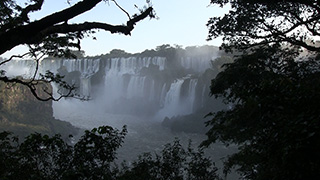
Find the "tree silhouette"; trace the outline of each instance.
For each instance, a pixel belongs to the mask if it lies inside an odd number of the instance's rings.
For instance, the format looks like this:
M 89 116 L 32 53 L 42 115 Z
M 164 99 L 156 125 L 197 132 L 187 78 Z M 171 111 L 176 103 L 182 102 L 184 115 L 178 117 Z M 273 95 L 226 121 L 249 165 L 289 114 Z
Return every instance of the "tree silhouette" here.
M 22 58 L 26 57 L 33 58 L 36 63 L 35 75 L 37 74 L 38 66 L 40 60 L 47 55 L 55 57 L 67 57 L 75 58 L 71 51 L 75 49 L 80 49 L 80 41 L 84 38 L 86 34 L 93 34 L 95 29 L 99 29 L 115 33 L 120 33 L 126 35 L 130 35 L 136 23 L 148 17 L 154 18 L 155 16 L 151 3 L 147 1 L 147 5 L 144 9 L 139 9 L 139 13 L 132 16 L 125 10 L 114 0 L 82 0 L 67 8 L 36 20 L 32 21 L 29 18 L 29 14 L 36 11 L 40 11 L 45 0 L 32 0 L 26 3 L 24 7 L 17 4 L 15 0 L 2 0 L 0 4 L 0 55 L 19 45 L 24 45 L 28 46 L 29 50 L 26 54 L 13 56 L 0 62 L 0 66 L 4 65 L 14 58 Z M 128 20 L 125 25 L 112 25 L 107 23 L 99 22 L 68 23 L 69 20 L 86 12 L 91 10 L 99 3 L 104 1 L 114 3 L 124 13 L 128 16 Z M 44 98 L 38 97 L 35 89 L 38 83 L 34 77 L 29 80 L 23 80 L 13 77 L 6 77 L 5 71 L 1 71 L 0 81 L 11 83 L 18 83 L 27 86 L 34 95 L 40 100 L 58 100 L 62 97 L 73 96 L 74 86 L 63 82 L 61 77 L 49 73 L 42 76 L 41 81 L 56 82 L 64 88 L 68 90 L 58 98 L 53 97 L 52 92 L 47 92 L 50 98 Z
M 18 138 L 7 132 L 0 133 L 0 179 L 51 179 L 55 180 L 64 179 L 100 179 L 125 180 L 130 179 L 134 180 L 147 179 L 161 180 L 165 179 L 172 180 L 184 179 L 191 180 L 221 180 L 217 173 L 217 169 L 211 159 L 205 156 L 203 149 L 194 150 L 190 142 L 188 148 L 183 148 L 179 140 L 166 144 L 159 154 L 144 153 L 140 156 L 128 166 L 124 160 L 120 168 L 115 162 L 117 149 L 122 145 L 124 137 L 127 132 L 125 127 L 120 131 L 107 126 L 102 126 L 85 132 L 78 142 L 72 146 L 63 141 L 60 135 L 56 135 L 52 137 L 35 133 L 26 137 L 24 141 L 20 143 Z
M 225 173 L 229 172 L 231 168 L 236 167 L 244 179 L 312 179 L 319 176 L 320 160 L 319 154 L 320 144 L 320 127 L 319 122 L 320 114 L 318 110 L 320 99 L 320 80 L 319 47 L 315 41 L 319 34 L 319 17 L 320 4 L 317 0 L 303 1 L 269 1 L 261 0 L 257 1 L 245 0 L 229 1 L 214 0 L 210 2 L 223 6 L 229 2 L 231 6 L 231 10 L 225 16 L 212 18 L 208 23 L 210 29 L 209 39 L 220 36 L 224 37 L 223 48 L 228 51 L 235 51 L 243 53 L 234 58 L 234 63 L 224 64 L 224 70 L 213 79 L 210 87 L 212 95 L 224 98 L 225 103 L 229 104 L 230 109 L 208 114 L 213 119 L 206 123 L 211 128 L 207 133 L 208 139 L 201 144 L 207 146 L 216 141 L 222 141 L 227 144 L 232 143 L 239 145 L 239 152 L 229 157 L 225 165 Z

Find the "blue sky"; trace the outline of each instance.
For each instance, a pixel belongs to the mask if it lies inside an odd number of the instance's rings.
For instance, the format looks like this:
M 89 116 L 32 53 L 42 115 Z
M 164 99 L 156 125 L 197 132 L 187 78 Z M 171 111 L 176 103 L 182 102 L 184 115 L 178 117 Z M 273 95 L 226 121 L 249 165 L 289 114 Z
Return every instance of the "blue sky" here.
M 217 16 L 222 16 L 227 10 L 215 6 L 209 5 L 210 0 L 152 0 L 153 6 L 159 19 L 146 19 L 138 23 L 130 36 L 126 36 L 121 34 L 112 34 L 105 31 L 101 31 L 96 34 L 97 40 L 90 38 L 84 39 L 81 44 L 83 50 L 90 56 L 104 54 L 109 52 L 113 49 L 122 49 L 129 53 L 141 52 L 147 49 L 153 49 L 158 46 L 163 44 L 180 45 L 184 47 L 189 46 L 212 45 L 220 46 L 221 39 L 205 41 L 208 33 L 206 24 L 210 17 Z M 70 23 L 74 22 L 95 21 L 106 22 L 112 24 L 125 24 L 128 18 L 120 9 L 116 7 L 114 3 L 110 2 L 102 2 L 90 11 L 83 14 L 68 22 Z M 53 12 L 61 10 L 69 6 L 66 0 L 46 0 L 42 10 L 31 15 L 31 19 L 38 19 L 47 15 Z M 134 6 L 142 7 L 146 4 L 144 0 L 117 0 L 118 4 L 128 11 L 131 16 L 139 11 Z M 7 57 L 13 54 L 21 54 L 27 50 L 19 46 L 3 56 Z M 77 2 L 76 0 L 71 0 L 71 4 Z M 20 3 L 25 2 L 22 0 L 16 0 Z

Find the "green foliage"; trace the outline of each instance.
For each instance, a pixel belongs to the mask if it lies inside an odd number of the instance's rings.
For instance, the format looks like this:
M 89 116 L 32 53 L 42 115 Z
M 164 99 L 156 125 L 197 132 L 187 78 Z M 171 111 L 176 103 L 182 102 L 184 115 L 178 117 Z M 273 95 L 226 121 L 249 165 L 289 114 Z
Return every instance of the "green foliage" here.
M 251 54 L 236 59 L 234 63 L 226 65 L 226 69 L 222 72 L 212 81 L 211 88 L 211 93 L 218 97 L 224 97 L 226 102 L 233 106 L 230 110 L 213 113 L 213 119 L 206 124 L 212 128 L 207 132 L 208 140 L 202 145 L 208 145 L 218 140 L 229 143 L 234 143 L 239 145 L 240 152 L 232 156 L 226 164 L 226 170 L 237 165 L 245 178 L 252 179 L 270 179 L 268 178 L 281 179 L 285 178 L 294 179 L 300 179 L 320 175 L 318 169 L 320 168 L 319 155 L 317 152 L 320 147 L 320 130 L 319 121 L 320 115 L 318 110 L 320 99 L 320 70 L 320 65 L 316 60 L 312 59 L 300 61 L 295 61 L 295 54 L 281 50 L 274 46 L 266 48 L 262 48 Z
M 226 6 L 227 4 L 231 6 L 231 9 L 228 13 L 221 17 L 213 17 L 208 21 L 209 33 L 208 39 L 210 40 L 217 37 L 223 36 L 224 42 L 222 46 L 225 50 L 230 51 L 236 49 L 247 50 L 252 47 L 272 43 L 287 43 L 308 49 L 314 51 L 319 51 L 319 47 L 315 45 L 315 39 L 320 33 L 318 18 L 320 6 L 318 0 L 310 0 L 306 1 L 298 0 L 299 1 L 291 0 L 276 1 L 274 0 L 261 0 L 257 1 L 247 0 L 236 0 L 232 1 L 228 0 L 211 0 L 211 3 L 220 5 L 222 7 Z
M 204 155 L 203 149 L 198 149 L 196 152 L 191 146 L 191 141 L 189 144 L 188 148 L 184 149 L 180 143 L 179 140 L 175 140 L 173 143 L 169 143 L 165 145 L 160 155 L 157 154 L 153 157 L 149 152 L 139 156 L 137 161 L 132 162 L 132 167 L 124 166 L 123 171 L 118 174 L 120 174 L 119 178 L 120 180 L 124 179 L 139 180 L 143 179 L 162 180 L 180 180 L 184 179 L 189 180 L 208 180 L 221 179 L 217 174 L 217 169 L 212 161 Z
M 0 32 L 6 30 L 4 29 L 9 29 L 15 27 L 15 26 L 23 24 L 23 22 L 24 22 L 28 21 L 28 17 L 26 17 L 18 16 L 18 13 L 21 12 L 22 8 L 18 5 L 16 4 L 15 0 L 2 0 L 0 3 Z
M 223 56 L 219 57 L 211 61 L 211 67 L 215 72 L 216 74 L 215 75 L 222 71 L 223 71 L 224 67 L 224 64 L 229 64 L 233 62 L 233 61 L 232 57 L 228 56 Z
M 127 132 L 125 127 L 120 131 L 107 126 L 102 126 L 85 132 L 78 142 L 72 146 L 66 143 L 62 140 L 60 135 L 56 135 L 52 137 L 36 133 L 29 136 L 20 144 L 17 137 L 12 137 L 12 133 L 4 132 L 0 133 L 0 179 L 92 179 L 114 179 L 123 180 L 127 179 L 136 180 L 134 179 L 171 180 L 185 179 L 188 180 L 209 180 L 220 179 L 217 173 L 217 169 L 209 158 L 205 157 L 203 149 L 194 150 L 191 146 L 190 141 L 188 148 L 184 149 L 178 140 L 165 145 L 160 155 L 153 156 L 149 153 L 142 154 L 131 166 L 127 166 L 124 161 L 121 168 L 112 164 L 116 158 L 116 150 L 120 147 Z
M 112 177 L 110 163 L 114 161 L 116 157 L 116 150 L 120 147 L 126 132 L 126 128 L 125 127 L 120 131 L 107 126 L 103 126 L 86 132 L 73 147 L 62 140 L 60 135 L 56 135 L 52 137 L 36 133 L 32 134 L 25 138 L 24 142 L 18 143 L 18 139 L 14 137 L 10 138 L 10 133 L 6 132 L 0 133 L 0 157 L 1 163 L 0 179 L 84 179 L 112 179 Z
M 90 179 L 111 179 L 112 175 L 110 164 L 112 162 L 116 159 L 116 150 L 120 147 L 127 132 L 126 127 L 123 127 L 122 131 L 120 131 L 108 126 L 104 126 L 92 129 L 91 131 L 85 131 L 85 135 L 74 145 L 72 163 L 78 165 L 73 167 L 73 176 L 75 175 L 82 179 L 83 178 L 90 177 Z
M 319 31 L 318 27 L 319 5 L 318 1 L 264 1 L 252 1 L 248 0 L 242 1 L 230 1 L 212 0 L 211 2 L 222 6 L 230 2 L 231 11 L 222 17 L 215 17 L 209 20 L 208 25 L 210 29 L 209 39 L 224 35 L 224 43 L 222 47 L 227 51 L 237 50 L 243 53 L 234 60 L 235 61 L 224 66 L 225 70 L 221 72 L 212 81 L 210 89 L 213 96 L 224 98 L 224 102 L 229 105 L 231 109 L 208 114 L 213 119 L 206 123 L 211 128 L 207 133 L 208 139 L 201 144 L 208 147 L 212 142 L 220 141 L 237 144 L 239 148 L 239 152 L 229 157 L 225 164 L 225 173 L 229 172 L 233 168 L 237 168 L 244 179 L 313 179 L 320 176 L 319 172 L 320 166 L 320 157 L 318 152 L 320 148 L 320 127 L 319 123 L 320 115 L 318 109 L 320 105 L 320 65 L 318 61 L 319 48 L 315 43 L 315 39 L 318 35 Z
M 131 54 L 124 51 L 125 50 L 118 49 L 114 49 L 110 51 L 109 56 L 112 57 L 119 57 L 117 58 L 122 57 L 127 57 L 131 55 Z

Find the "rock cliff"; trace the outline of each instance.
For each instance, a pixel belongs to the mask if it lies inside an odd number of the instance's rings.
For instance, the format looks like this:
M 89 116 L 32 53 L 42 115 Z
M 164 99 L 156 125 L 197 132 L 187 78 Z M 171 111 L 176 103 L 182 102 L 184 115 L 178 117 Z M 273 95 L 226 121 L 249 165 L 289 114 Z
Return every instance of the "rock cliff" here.
M 0 81 L 0 131 L 10 131 L 15 133 L 15 134 L 23 137 L 33 132 L 36 132 L 51 135 L 59 133 L 66 138 L 69 134 L 76 134 L 78 130 L 69 123 L 58 120 L 53 117 L 52 101 L 46 101 L 44 102 L 37 100 L 25 86 L 18 84 L 6 84 Z M 50 89 L 52 89 L 51 85 L 42 83 L 38 86 L 45 86 Z M 39 96 L 44 96 L 46 93 L 39 91 Z

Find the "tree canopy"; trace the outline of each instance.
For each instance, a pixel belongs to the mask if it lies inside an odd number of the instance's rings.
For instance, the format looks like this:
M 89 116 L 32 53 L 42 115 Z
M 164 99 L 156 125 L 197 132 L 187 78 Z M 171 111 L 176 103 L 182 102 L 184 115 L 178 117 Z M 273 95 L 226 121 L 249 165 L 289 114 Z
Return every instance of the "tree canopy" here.
M 320 36 L 320 24 L 319 19 L 320 3 L 316 0 L 310 0 L 306 1 L 302 0 L 283 0 L 279 1 L 273 0 L 260 0 L 256 1 L 250 0 L 237 0 L 233 1 L 225 0 L 211 0 L 211 4 L 216 4 L 222 7 L 229 5 L 231 6 L 231 11 L 222 17 L 214 17 L 210 19 L 208 23 L 209 31 L 208 39 L 210 40 L 217 37 L 222 36 L 224 41 L 222 47 L 228 50 L 232 50 L 231 48 L 241 49 L 243 50 L 260 45 L 266 45 L 272 43 L 286 43 L 307 49 L 311 51 L 319 51 L 320 47 L 315 44 L 315 40 Z
M 224 65 L 224 69 L 211 83 L 211 94 L 216 97 L 223 97 L 230 108 L 223 111 L 207 114 L 213 118 L 206 124 L 211 128 L 207 133 L 208 139 L 201 144 L 207 146 L 216 141 L 222 141 L 227 144 L 232 143 L 238 145 L 239 151 L 229 157 L 225 164 L 225 173 L 229 172 L 230 168 L 236 167 L 244 179 L 312 179 L 319 176 L 320 160 L 319 154 L 320 146 L 320 114 L 318 110 L 320 106 L 320 66 L 318 58 L 319 48 L 316 41 L 319 36 L 319 17 L 320 4 L 317 0 L 303 1 L 293 1 L 289 0 L 279 1 L 269 1 L 261 0 L 257 1 L 245 0 L 228 1 L 212 0 L 213 4 L 223 6 L 229 3 L 232 9 L 225 16 L 211 18 L 208 23 L 209 29 L 209 39 L 221 36 L 225 37 L 222 47 L 227 51 L 236 51 L 242 53 L 234 58 L 234 62 Z
M 43 17 L 38 20 L 30 20 L 29 15 L 34 12 L 41 11 L 43 4 L 45 0 L 34 0 L 26 1 L 22 7 L 14 0 L 2 0 L 0 4 L 0 55 L 19 45 L 24 45 L 28 46 L 29 50 L 26 54 L 13 56 L 0 62 L 0 67 L 15 58 L 19 58 L 28 57 L 34 59 L 37 63 L 46 55 L 52 56 L 76 58 L 72 53 L 72 50 L 79 49 L 80 51 L 80 41 L 87 35 L 93 34 L 98 29 L 104 30 L 113 33 L 120 33 L 126 35 L 130 35 L 136 23 L 146 18 L 147 17 L 154 18 L 155 15 L 150 1 L 146 1 L 146 6 L 139 10 L 138 14 L 131 15 L 114 0 L 82 0 L 76 1 L 76 3 L 62 10 Z M 114 25 L 103 22 L 93 22 L 71 23 L 67 22 L 71 19 L 93 9 L 98 3 L 111 1 L 113 3 L 118 7 L 120 12 L 124 13 L 128 16 L 128 20 L 125 25 Z M 14 77 L 7 77 L 2 69 L 0 79 L 2 81 L 12 83 L 19 83 L 28 86 L 31 91 L 35 93 L 35 84 L 37 84 L 34 77 L 26 81 L 22 81 Z M 70 90 L 66 94 L 61 94 L 61 97 L 72 96 L 75 87 L 62 82 L 61 78 L 50 74 L 42 75 L 42 79 L 51 82 L 62 83 L 63 88 Z M 34 93 L 39 100 L 57 100 L 60 98 L 54 98 L 51 91 L 47 93 L 52 97 L 48 99 L 42 99 Z M 37 67 L 35 70 L 35 75 L 37 72 Z
M 7 132 L 0 133 L 0 179 L 51 179 L 55 180 L 64 179 L 80 179 L 133 180 L 149 179 L 156 180 L 179 180 L 183 179 L 190 180 L 221 180 L 217 173 L 218 168 L 216 168 L 210 158 L 205 157 L 203 149 L 194 150 L 190 142 L 188 147 L 185 149 L 177 139 L 172 143 L 166 144 L 159 154 L 144 153 L 129 165 L 124 161 L 120 167 L 115 162 L 117 150 L 123 143 L 123 139 L 127 132 L 125 127 L 120 131 L 107 126 L 102 126 L 88 131 L 72 146 L 63 141 L 59 135 L 51 137 L 37 133 L 29 135 L 23 142 L 19 142 L 18 138 Z
M 28 135 L 22 143 L 20 143 L 18 137 L 12 137 L 10 132 L 4 132 L 0 133 L 0 164 L 1 162 L 0 175 L 1 179 L 111 179 L 112 175 L 111 163 L 116 159 L 116 150 L 120 147 L 127 132 L 125 127 L 120 131 L 107 126 L 100 126 L 102 127 L 92 129 L 91 131 L 85 131 L 85 133 L 73 147 L 62 140 L 60 135 L 56 135 L 51 137 L 37 133 Z

